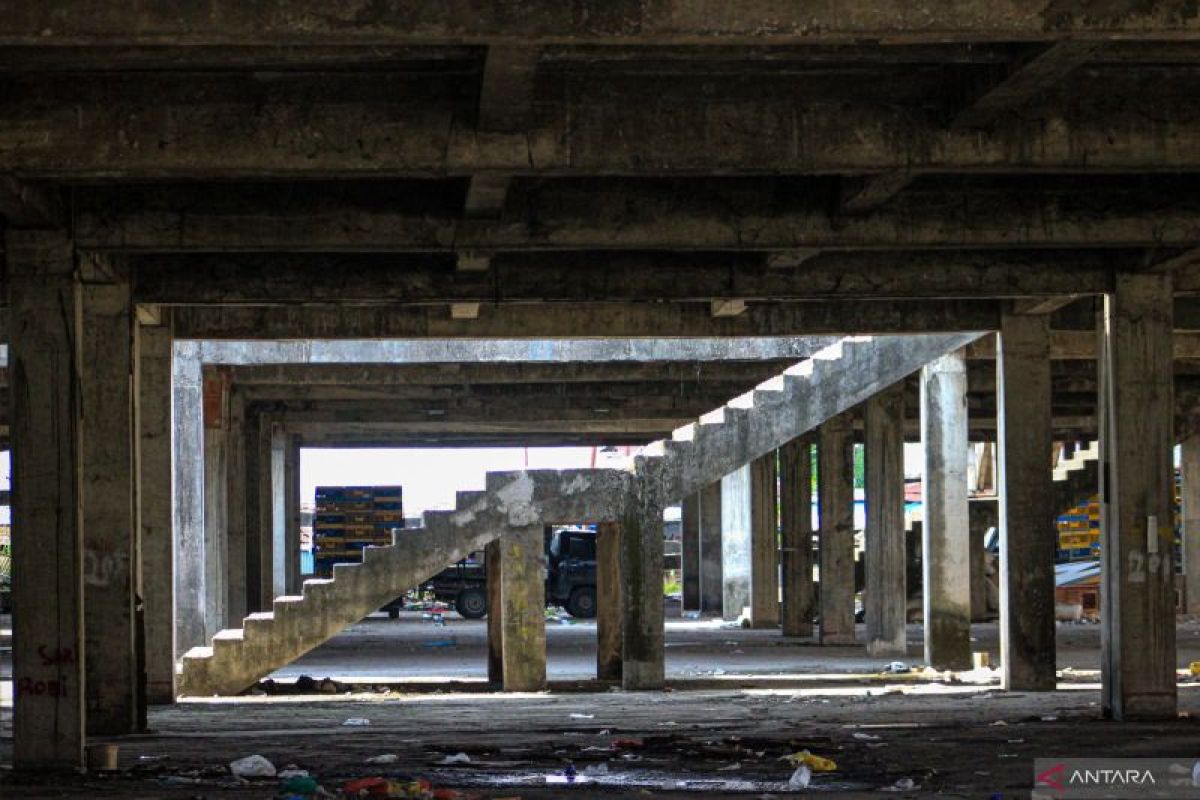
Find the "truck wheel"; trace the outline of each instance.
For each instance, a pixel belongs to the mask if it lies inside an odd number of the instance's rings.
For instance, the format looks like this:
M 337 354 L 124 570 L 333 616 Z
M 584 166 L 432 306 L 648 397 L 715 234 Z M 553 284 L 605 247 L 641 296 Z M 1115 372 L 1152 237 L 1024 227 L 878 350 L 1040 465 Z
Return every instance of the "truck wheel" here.
M 387 612 L 390 619 L 395 620 L 399 619 L 400 614 L 400 610 L 397 608 L 390 608 Z
M 595 587 L 576 587 L 571 593 L 566 604 L 566 609 L 574 618 L 590 619 L 595 617 L 597 608 Z
M 487 594 L 482 588 L 466 588 L 460 592 L 455 600 L 455 608 L 462 617 L 469 619 L 481 619 L 487 614 Z

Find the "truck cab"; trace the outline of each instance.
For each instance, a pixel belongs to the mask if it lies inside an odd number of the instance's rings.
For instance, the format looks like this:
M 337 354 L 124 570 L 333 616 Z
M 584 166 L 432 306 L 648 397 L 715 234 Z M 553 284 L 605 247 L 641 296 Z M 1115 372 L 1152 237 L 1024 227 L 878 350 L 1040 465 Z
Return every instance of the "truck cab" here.
M 552 529 L 547 546 L 547 566 L 546 593 L 547 601 L 561 605 L 575 618 L 595 618 L 596 611 L 596 531 L 588 528 L 563 527 Z

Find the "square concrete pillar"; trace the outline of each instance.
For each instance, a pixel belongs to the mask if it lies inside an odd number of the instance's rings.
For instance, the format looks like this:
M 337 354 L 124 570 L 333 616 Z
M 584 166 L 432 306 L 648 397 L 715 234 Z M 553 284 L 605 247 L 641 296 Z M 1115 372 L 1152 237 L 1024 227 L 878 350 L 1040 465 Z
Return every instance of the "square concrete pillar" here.
M 700 583 L 700 610 L 704 615 L 721 615 L 723 607 L 722 534 L 721 527 L 722 510 L 720 481 L 704 487 L 699 493 Z
M 736 620 L 750 607 L 751 599 L 752 568 L 751 555 L 752 538 L 751 515 L 751 467 L 747 464 L 722 477 L 720 484 L 721 490 L 721 521 L 722 577 L 723 582 L 722 597 L 723 615 L 726 620 Z
M 257 435 L 252 440 L 246 416 L 245 399 L 236 387 L 229 392 L 229 412 L 226 433 L 226 463 L 224 475 L 225 491 L 225 566 L 226 614 L 219 626 L 227 628 L 237 628 L 249 611 L 248 599 L 250 590 L 250 552 L 247 525 L 249 510 L 248 494 L 250 490 L 250 467 L 257 459 L 248 452 L 253 444 L 257 454 Z
M 484 561 L 488 598 L 487 634 L 488 640 L 488 657 L 487 668 L 488 680 L 493 686 L 502 687 L 504 674 L 503 658 L 502 597 L 502 555 L 498 538 L 487 544 L 484 553 Z
M 812 485 L 811 442 L 810 438 L 800 438 L 791 441 L 779 450 L 779 501 L 781 524 L 782 602 L 781 619 L 783 636 L 807 637 L 813 634 L 812 620 L 815 601 L 813 575 Z
M 682 500 L 681 507 L 681 563 L 682 609 L 686 611 L 700 611 L 700 497 L 698 492 Z
M 83 326 L 82 411 L 86 424 L 83 439 L 83 499 L 87 729 L 89 735 L 122 735 L 138 729 L 144 702 L 144 677 L 139 642 L 141 636 L 137 594 L 140 583 L 139 525 L 136 504 L 137 465 L 135 460 L 136 420 L 136 333 L 129 277 L 122 264 L 90 258 L 81 261 Z
M 1057 536 L 1050 467 L 1052 447 L 1050 344 L 1049 315 L 1003 315 L 997 351 L 1000 555 L 1000 618 L 1002 687 L 1017 690 L 1054 690 L 1056 681 L 1055 584 L 1054 562 Z
M 906 654 L 907 593 L 904 500 L 904 385 L 901 381 L 867 400 L 864 417 L 866 508 L 865 547 L 865 593 L 866 651 L 871 656 L 902 656 Z
M 173 703 L 175 696 L 175 562 L 173 522 L 172 443 L 172 338 L 169 325 L 139 326 L 139 446 L 138 463 L 140 475 L 139 493 L 142 561 L 142 594 L 144 606 L 146 688 L 147 702 L 156 704 Z
M 82 289 L 76 276 L 72 240 L 57 231 L 8 231 L 5 244 L 9 287 L 9 359 L 12 452 L 13 662 L 14 709 L 13 730 L 13 766 L 22 769 L 74 769 L 83 767 L 85 728 L 82 466 L 84 425 L 80 389 L 82 364 Z
M 245 513 L 246 613 L 260 612 L 270 608 L 273 596 L 274 536 L 274 488 L 272 424 L 270 418 L 260 413 L 248 415 L 246 429 L 244 491 Z M 232 626 L 241 627 L 236 621 L 231 621 Z
M 1173 546 L 1173 361 L 1172 338 L 1173 312 L 1172 280 L 1169 274 L 1117 274 L 1114 292 L 1105 296 L 1101 334 L 1100 385 L 1101 429 L 1101 532 L 1102 702 L 1105 715 L 1118 719 L 1174 719 L 1176 715 L 1175 636 Z
M 505 691 L 531 692 L 545 690 L 546 681 L 545 586 L 544 582 L 545 566 L 543 529 L 541 525 L 507 529 L 499 540 L 500 570 L 500 607 L 502 683 Z
M 1183 559 L 1186 611 L 1190 614 L 1200 614 L 1200 435 L 1194 435 L 1181 442 L 1181 510 L 1183 526 Z
M 270 426 L 270 487 L 271 509 L 271 573 L 270 590 L 264 599 L 265 607 L 270 608 L 274 597 L 286 595 L 290 565 L 289 561 L 291 553 L 288 538 L 290 512 L 286 469 L 288 438 L 277 423 Z
M 663 578 L 663 501 L 656 494 L 657 484 L 653 477 L 640 477 L 623 513 L 620 530 L 621 622 L 622 648 L 622 687 L 631 690 L 661 689 L 665 681 Z
M 936 669 L 969 669 L 971 665 L 970 630 L 970 588 L 968 491 L 967 480 L 968 440 L 965 357 L 962 350 L 939 358 L 921 369 L 921 432 L 925 450 L 923 552 L 925 661 Z
M 751 484 L 751 623 L 752 627 L 765 629 L 778 627 L 780 618 L 777 471 L 776 452 L 772 452 L 755 460 L 750 464 Z
M 596 576 L 597 590 L 597 678 L 601 680 L 622 681 L 622 631 L 620 552 L 620 526 L 615 523 L 605 523 L 598 526 L 596 546 L 597 556 Z
M 203 379 L 203 411 L 204 433 L 203 450 L 204 526 L 203 549 L 199 554 L 198 567 L 203 570 L 204 601 L 204 643 L 225 626 L 231 616 L 229 604 L 230 593 L 229 584 L 236 578 L 244 583 L 244 558 L 231 558 L 229 535 L 230 504 L 228 498 L 231 445 L 231 408 L 232 396 L 229 372 L 222 370 L 207 371 Z M 195 542 L 181 542 L 181 546 L 194 547 Z M 189 557 L 189 567 L 196 563 Z
M 172 356 L 172 400 L 173 430 L 172 441 L 173 531 L 175 562 L 175 652 L 180 655 L 192 648 L 206 644 L 209 595 L 206 587 L 207 569 L 205 516 L 206 510 L 206 466 L 211 455 L 206 449 L 205 406 L 204 382 L 198 342 L 175 342 Z
M 284 472 L 283 478 L 285 487 L 284 508 L 286 529 L 285 534 L 285 594 L 293 595 L 299 593 L 302 585 L 300 556 L 301 550 L 301 448 L 300 438 L 293 434 L 285 435 Z
M 746 612 L 753 627 L 768 628 L 778 625 L 778 555 L 776 509 L 776 478 L 775 455 L 773 451 L 721 479 L 723 610 L 726 619 L 737 619 Z
M 843 414 L 829 420 L 819 427 L 818 467 L 820 531 L 819 570 L 819 643 L 825 645 L 851 645 L 855 643 L 854 573 L 853 462 L 850 414 Z

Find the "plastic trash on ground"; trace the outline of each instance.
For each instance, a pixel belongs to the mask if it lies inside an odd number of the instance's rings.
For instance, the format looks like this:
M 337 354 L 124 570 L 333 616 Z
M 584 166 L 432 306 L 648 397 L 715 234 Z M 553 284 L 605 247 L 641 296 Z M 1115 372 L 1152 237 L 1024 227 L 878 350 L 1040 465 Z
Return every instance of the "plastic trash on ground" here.
M 802 751 L 782 757 L 794 766 L 798 767 L 802 765 L 807 765 L 813 772 L 829 772 L 837 770 L 837 765 L 834 760 L 816 755 L 807 750 Z
M 439 763 L 443 765 L 464 764 L 472 762 L 470 758 L 466 753 L 460 752 L 452 755 L 445 756 Z
M 235 776 L 244 778 L 259 777 L 276 777 L 276 768 L 269 760 L 260 755 L 251 755 L 229 763 L 230 772 Z
M 896 792 L 911 791 L 917 788 L 914 780 L 908 777 L 899 779 L 889 786 L 881 788 L 881 791 Z
M 383 754 L 375 757 L 368 758 L 365 763 L 373 765 L 386 765 L 396 763 L 399 759 L 398 755 L 394 754 Z
M 911 672 L 911 667 L 904 662 L 898 661 L 894 661 L 887 664 L 882 670 L 883 673 L 892 674 L 902 674 Z
M 348 718 L 341 724 L 345 726 L 355 727 L 370 726 L 370 720 L 366 718 Z
M 806 789 L 811 781 L 812 771 L 808 765 L 802 765 L 797 768 L 788 781 L 789 788 L 794 789 Z

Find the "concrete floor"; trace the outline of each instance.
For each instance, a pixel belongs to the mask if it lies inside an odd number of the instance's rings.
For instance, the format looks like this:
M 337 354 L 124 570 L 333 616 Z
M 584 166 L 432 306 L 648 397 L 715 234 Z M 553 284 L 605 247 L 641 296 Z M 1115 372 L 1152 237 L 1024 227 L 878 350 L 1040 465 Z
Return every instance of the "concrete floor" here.
M 256 696 L 190 701 L 150 710 L 151 733 L 119 739 L 122 772 L 115 775 L 68 778 L 0 772 L 0 795 L 18 797 L 107 796 L 248 798 L 273 796 L 278 781 L 233 782 L 225 765 L 242 756 L 261 753 L 279 767 L 291 763 L 312 771 L 331 792 L 355 777 L 417 775 L 483 798 L 644 797 L 756 797 L 784 794 L 791 769 L 780 757 L 804 748 L 837 761 L 837 772 L 817 775 L 809 791 L 888 796 L 1010 797 L 1029 793 L 1033 758 L 1060 756 L 1178 756 L 1193 761 L 1200 735 L 1200 682 L 1181 677 L 1178 720 L 1166 723 L 1113 723 L 1098 716 L 1098 627 L 1066 625 L 1059 628 L 1059 665 L 1068 668 L 1057 692 L 1004 694 L 995 687 L 889 676 L 857 677 L 881 665 L 854 648 L 823 648 L 781 640 L 777 632 L 722 628 L 717 622 L 668 622 L 668 668 L 674 691 L 632 694 L 595 685 L 547 694 L 486 694 L 478 687 L 387 690 L 379 686 L 353 694 Z M 413 681 L 483 677 L 484 623 L 452 619 L 444 629 L 410 614 L 396 623 L 381 617 L 362 622 L 278 675 Z M 563 684 L 590 677 L 594 625 L 549 625 L 550 678 Z M 1179 625 L 1179 666 L 1200 659 L 1200 623 L 1188 619 Z M 551 785 L 571 764 L 578 771 L 604 769 L 586 785 Z M 977 647 L 995 652 L 996 625 L 975 626 Z M 910 628 L 910 662 L 919 663 L 920 628 Z M 891 795 L 876 792 L 907 777 L 916 788 Z M 468 764 L 440 765 L 444 757 L 463 752 L 471 759 Z M 366 764 L 368 757 L 395 754 L 389 765 Z M 11 758 L 11 741 L 0 739 L 0 761 Z M 430 641 L 454 639 L 455 647 L 424 647 Z M 364 727 L 343 724 L 353 717 L 370 720 Z

